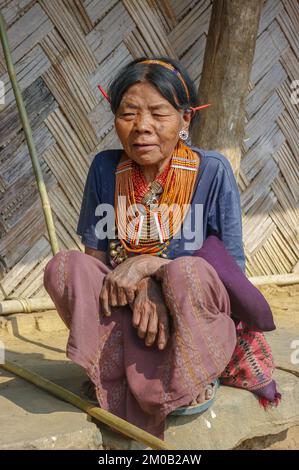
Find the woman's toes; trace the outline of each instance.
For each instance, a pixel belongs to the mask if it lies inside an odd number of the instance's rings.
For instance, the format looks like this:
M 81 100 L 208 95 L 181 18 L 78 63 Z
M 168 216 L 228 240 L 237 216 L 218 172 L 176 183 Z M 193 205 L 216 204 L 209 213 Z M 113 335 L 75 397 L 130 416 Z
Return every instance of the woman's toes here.
M 202 392 L 198 395 L 197 400 L 196 400 L 198 404 L 203 403 L 205 400 L 205 391 Z
M 207 400 L 211 399 L 213 395 L 213 384 L 209 384 L 205 389 L 205 390 L 198 395 L 196 400 L 194 400 L 189 404 L 192 406 L 198 404 L 204 403 Z
M 207 386 L 207 387 L 205 391 L 205 399 L 207 400 L 211 399 L 211 398 L 213 394 L 213 389 L 212 385 L 211 385 Z

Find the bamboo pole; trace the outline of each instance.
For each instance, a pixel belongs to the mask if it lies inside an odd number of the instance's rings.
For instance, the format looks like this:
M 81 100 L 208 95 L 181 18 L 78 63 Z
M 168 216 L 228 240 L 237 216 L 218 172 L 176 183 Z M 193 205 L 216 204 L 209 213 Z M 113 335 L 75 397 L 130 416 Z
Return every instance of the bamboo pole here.
M 107 425 L 111 428 L 138 442 L 140 442 L 156 450 L 172 450 L 176 449 L 166 442 L 161 440 L 141 429 L 131 424 L 107 411 L 93 405 L 72 392 L 31 371 L 16 364 L 6 361 L 5 364 L 0 364 L 3 369 L 20 377 L 60 399 L 69 403 L 85 412 L 92 417 L 101 422 Z
M 28 313 L 39 312 L 45 310 L 55 310 L 56 308 L 50 297 L 28 298 L 19 298 L 0 301 L 0 315 L 8 315 L 16 313 Z M 264 285 L 275 285 L 279 286 L 299 284 L 299 273 L 289 273 L 285 274 L 249 277 L 248 280 L 257 287 Z
M 299 273 L 286 273 L 288 274 L 274 275 L 270 275 L 260 276 L 250 277 L 249 280 L 257 287 L 263 285 L 280 285 L 280 286 L 284 285 L 299 284 Z
M 44 310 L 52 310 L 56 309 L 55 305 L 50 297 L 28 298 L 23 298 L 19 297 L 19 298 L 1 301 L 0 304 L 0 315 L 8 315 L 16 313 L 29 313 L 36 312 Z
M 0 11 L 0 36 L 8 72 L 10 78 L 21 120 L 25 135 L 30 156 L 40 196 L 47 229 L 53 254 L 54 255 L 59 251 L 59 247 L 54 224 L 49 200 L 41 169 L 36 150 L 28 117 L 20 89 L 17 80 L 9 46 L 8 38 L 6 32 L 4 19 Z

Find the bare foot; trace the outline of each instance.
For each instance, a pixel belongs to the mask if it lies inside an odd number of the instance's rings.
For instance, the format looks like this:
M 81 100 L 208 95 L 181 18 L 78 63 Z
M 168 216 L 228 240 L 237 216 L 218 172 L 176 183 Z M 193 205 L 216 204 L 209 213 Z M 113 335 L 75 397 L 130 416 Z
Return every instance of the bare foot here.
M 205 389 L 205 390 L 198 395 L 197 399 L 192 401 L 190 404 L 191 406 L 195 405 L 200 404 L 212 398 L 214 391 L 215 384 L 209 384 Z

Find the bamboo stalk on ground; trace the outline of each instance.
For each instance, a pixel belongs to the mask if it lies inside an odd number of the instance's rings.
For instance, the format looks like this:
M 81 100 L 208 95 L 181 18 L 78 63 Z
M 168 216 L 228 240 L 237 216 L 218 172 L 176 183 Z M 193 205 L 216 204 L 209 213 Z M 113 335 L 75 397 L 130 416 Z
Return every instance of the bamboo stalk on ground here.
M 10 78 L 20 116 L 21 121 L 24 131 L 31 160 L 40 196 L 47 229 L 53 254 L 54 255 L 59 251 L 59 247 L 54 224 L 49 200 L 41 169 L 32 135 L 31 128 L 21 92 L 17 80 L 9 46 L 8 38 L 6 32 L 4 18 L 0 12 L 0 37 L 2 45 L 8 73 Z
M 92 417 L 101 422 L 107 425 L 111 428 L 136 441 L 144 444 L 156 450 L 170 450 L 175 449 L 169 444 L 157 438 L 149 433 L 131 424 L 107 411 L 93 405 L 91 403 L 66 389 L 43 377 L 38 374 L 31 371 L 16 364 L 6 361 L 5 364 L 1 364 L 1 367 L 5 370 L 24 379 L 60 399 L 69 403 L 85 412 Z

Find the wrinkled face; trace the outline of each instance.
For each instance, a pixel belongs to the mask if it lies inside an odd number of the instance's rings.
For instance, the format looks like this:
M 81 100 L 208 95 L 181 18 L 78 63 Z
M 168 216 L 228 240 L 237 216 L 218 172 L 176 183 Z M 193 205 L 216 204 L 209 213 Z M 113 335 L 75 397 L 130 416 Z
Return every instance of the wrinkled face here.
M 182 129 L 187 130 L 191 119 L 191 115 L 175 109 L 161 94 L 154 86 L 147 82 L 132 85 L 124 94 L 115 116 L 115 125 L 117 133 L 125 151 L 129 157 L 141 165 L 154 165 L 171 156 L 172 153 L 179 139 L 179 133 Z

